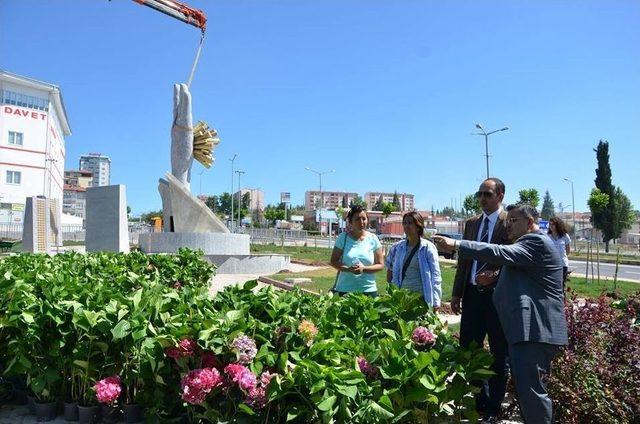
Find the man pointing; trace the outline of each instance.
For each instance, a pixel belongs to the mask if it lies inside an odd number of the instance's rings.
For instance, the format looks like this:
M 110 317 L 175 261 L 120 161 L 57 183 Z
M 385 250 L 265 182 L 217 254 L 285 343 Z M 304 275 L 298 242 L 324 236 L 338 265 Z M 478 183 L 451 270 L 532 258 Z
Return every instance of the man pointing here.
M 453 252 L 457 250 L 460 258 L 469 258 L 485 263 L 503 265 L 493 295 L 493 301 L 508 344 L 511 368 L 523 418 L 528 423 L 552 423 L 552 403 L 547 393 L 545 381 L 550 371 L 551 361 L 558 352 L 560 347 L 567 344 L 567 327 L 564 312 L 564 301 L 562 281 L 563 263 L 551 240 L 538 229 L 538 211 L 530 205 L 519 204 L 507 206 L 506 230 L 513 245 L 500 245 L 464 240 L 460 241 L 434 235 L 434 240 L 439 249 L 446 252 Z M 481 278 L 477 284 L 486 284 Z

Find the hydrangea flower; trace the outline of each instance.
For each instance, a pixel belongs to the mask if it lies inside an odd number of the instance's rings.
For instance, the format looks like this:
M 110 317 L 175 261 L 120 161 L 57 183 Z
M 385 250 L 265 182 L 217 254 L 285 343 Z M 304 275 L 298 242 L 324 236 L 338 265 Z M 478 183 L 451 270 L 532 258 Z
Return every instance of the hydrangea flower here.
M 239 364 L 228 364 L 224 369 L 225 373 L 230 377 L 232 381 L 238 385 L 241 389 L 247 391 L 256 387 L 257 383 L 257 379 L 255 375 L 248 368 L 243 365 Z
M 242 364 L 250 364 L 255 357 L 257 353 L 257 349 L 255 341 L 251 338 L 245 335 L 240 335 L 233 340 L 232 344 L 232 348 L 236 351 L 238 362 Z
M 245 399 L 246 404 L 254 409 L 261 409 L 265 407 L 267 402 L 266 391 L 263 387 L 254 387 L 256 388 L 250 389 Z
M 182 355 L 183 356 L 192 356 L 198 347 L 196 342 L 193 340 L 189 338 L 183 338 L 178 344 L 178 348 L 179 348 Z
M 202 353 L 201 358 L 201 364 L 202 368 L 213 368 L 220 369 L 222 368 L 222 364 L 220 361 L 213 352 L 209 351 L 206 351 Z
M 181 382 L 181 395 L 182 399 L 191 404 L 200 404 L 204 401 L 206 397 L 214 388 L 219 387 L 223 384 L 223 378 L 217 369 L 213 368 L 203 368 L 190 371 L 189 373 L 184 376 Z
M 268 371 L 264 371 L 260 376 L 260 383 L 262 387 L 266 388 L 270 382 L 277 374 L 278 373 L 271 373 Z
M 359 356 L 357 359 L 358 366 L 361 372 L 365 375 L 367 379 L 372 380 L 376 380 L 379 376 L 379 372 L 378 367 L 368 362 L 364 356 Z
M 94 385 L 94 389 L 96 393 L 96 397 L 99 402 L 105 404 L 111 404 L 117 400 L 121 392 L 121 381 L 119 376 L 115 375 L 115 376 L 108 377 L 99 381 Z
M 412 336 L 412 340 L 414 344 L 420 347 L 430 347 L 434 345 L 436 340 L 436 336 L 428 329 L 422 326 L 419 326 L 413 331 Z
M 314 323 L 310 321 L 306 320 L 302 320 L 298 327 L 298 331 L 309 347 L 313 342 L 314 337 L 318 334 L 318 330 Z

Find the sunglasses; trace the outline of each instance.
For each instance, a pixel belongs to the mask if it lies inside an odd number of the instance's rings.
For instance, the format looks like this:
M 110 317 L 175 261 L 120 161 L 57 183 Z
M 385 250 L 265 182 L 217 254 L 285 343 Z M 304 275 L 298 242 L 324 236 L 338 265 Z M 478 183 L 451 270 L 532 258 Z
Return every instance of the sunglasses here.
M 490 198 L 495 194 L 489 191 L 479 191 L 475 193 L 475 197 L 479 199 L 483 197 L 488 198 Z

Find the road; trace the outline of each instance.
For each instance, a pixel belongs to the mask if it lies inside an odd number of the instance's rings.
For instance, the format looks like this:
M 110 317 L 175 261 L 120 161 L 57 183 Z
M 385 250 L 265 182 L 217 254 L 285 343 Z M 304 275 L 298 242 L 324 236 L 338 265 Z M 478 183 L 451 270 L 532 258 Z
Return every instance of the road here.
M 634 265 L 619 265 L 618 274 L 618 279 L 625 280 L 634 280 L 640 282 L 640 266 Z M 586 263 L 587 262 L 581 261 L 569 260 L 569 267 L 573 272 L 574 275 L 583 275 L 587 274 Z M 600 278 L 606 278 L 613 279 L 615 271 L 615 264 L 604 263 L 600 263 Z M 594 264 L 593 269 L 597 277 L 597 264 Z M 591 266 L 589 266 L 589 275 L 591 275 Z

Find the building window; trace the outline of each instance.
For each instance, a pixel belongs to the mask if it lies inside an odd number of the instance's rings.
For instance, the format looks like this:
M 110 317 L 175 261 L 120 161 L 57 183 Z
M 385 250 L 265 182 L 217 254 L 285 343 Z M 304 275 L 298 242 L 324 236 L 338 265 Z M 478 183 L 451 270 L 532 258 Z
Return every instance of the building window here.
M 30 96 L 7 90 L 0 90 L 0 99 L 2 103 L 7 104 L 30 108 L 39 110 L 48 111 L 49 107 L 49 103 L 48 99 L 38 97 Z
M 23 144 L 23 133 L 16 132 L 12 131 L 9 131 L 8 144 L 13 145 L 22 146 Z
M 21 172 L 17 171 L 6 171 L 6 183 L 9 184 L 20 185 L 21 183 Z

